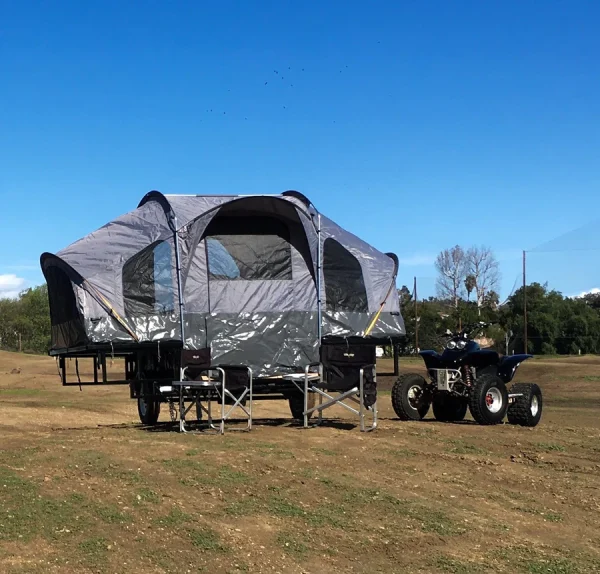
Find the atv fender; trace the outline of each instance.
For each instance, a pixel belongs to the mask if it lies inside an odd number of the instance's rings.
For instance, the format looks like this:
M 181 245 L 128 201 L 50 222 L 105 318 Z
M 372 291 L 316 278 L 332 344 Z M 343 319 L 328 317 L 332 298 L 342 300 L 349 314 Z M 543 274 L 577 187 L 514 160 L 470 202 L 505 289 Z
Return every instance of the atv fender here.
M 502 378 L 505 383 L 509 383 L 513 378 L 519 365 L 524 361 L 533 357 L 531 354 L 517 354 L 519 355 L 504 356 L 501 360 L 498 366 L 498 375 Z

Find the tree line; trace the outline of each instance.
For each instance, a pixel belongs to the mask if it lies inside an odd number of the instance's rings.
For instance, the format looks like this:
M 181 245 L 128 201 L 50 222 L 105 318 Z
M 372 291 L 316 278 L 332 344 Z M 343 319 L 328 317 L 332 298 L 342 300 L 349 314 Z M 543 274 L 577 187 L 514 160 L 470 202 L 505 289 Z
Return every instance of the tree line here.
M 547 284 L 533 283 L 518 289 L 501 304 L 498 293 L 500 275 L 498 262 L 492 250 L 486 247 L 473 247 L 465 249 L 457 245 L 440 253 L 436 258 L 435 265 L 438 275 L 436 284 L 437 296 L 418 301 L 415 307 L 414 293 L 404 285 L 399 291 L 402 312 L 408 335 L 401 349 L 404 354 L 413 354 L 417 349 L 439 349 L 444 343 L 443 335 L 447 329 L 454 331 L 465 325 L 482 321 L 493 324 L 483 332 L 491 346 L 504 353 L 518 353 L 526 351 L 533 354 L 600 354 L 600 292 L 577 298 L 571 298 L 549 288 Z M 524 343 L 525 299 L 527 303 L 527 344 Z
M 453 331 L 463 325 L 482 321 L 493 324 L 484 333 L 493 347 L 502 352 L 521 352 L 526 348 L 523 342 L 524 322 L 524 292 L 527 300 L 528 352 L 535 354 L 600 354 L 600 293 L 587 295 L 580 298 L 569 298 L 545 285 L 534 283 L 527 285 L 525 293 L 522 287 L 509 296 L 505 302 L 500 303 L 497 290 L 500 276 L 496 258 L 489 248 L 476 248 L 464 249 L 457 247 L 441 252 L 436 261 L 438 272 L 437 296 L 418 301 L 415 308 L 414 292 L 403 286 L 399 291 L 402 312 L 406 326 L 407 336 L 401 347 L 402 354 L 413 354 L 417 349 L 439 349 L 444 342 L 443 335 L 448 328 Z M 50 346 L 50 322 L 47 287 L 42 285 L 24 291 L 16 299 L 0 299 L 0 348 L 25 352 L 46 353 Z
M 0 298 L 0 348 L 8 350 L 41 353 L 47 352 L 51 343 L 51 332 L 47 285 L 43 285 L 23 291 L 16 299 Z

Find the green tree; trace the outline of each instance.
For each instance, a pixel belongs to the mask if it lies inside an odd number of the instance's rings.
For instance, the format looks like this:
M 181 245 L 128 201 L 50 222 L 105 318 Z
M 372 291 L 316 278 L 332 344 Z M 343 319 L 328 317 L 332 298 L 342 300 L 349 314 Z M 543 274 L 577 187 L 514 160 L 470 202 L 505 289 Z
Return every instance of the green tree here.
M 25 290 L 15 299 L 0 299 L 0 347 L 14 351 L 19 349 L 19 337 L 20 335 L 22 351 L 46 353 L 50 346 L 50 321 L 47 286 L 43 285 Z

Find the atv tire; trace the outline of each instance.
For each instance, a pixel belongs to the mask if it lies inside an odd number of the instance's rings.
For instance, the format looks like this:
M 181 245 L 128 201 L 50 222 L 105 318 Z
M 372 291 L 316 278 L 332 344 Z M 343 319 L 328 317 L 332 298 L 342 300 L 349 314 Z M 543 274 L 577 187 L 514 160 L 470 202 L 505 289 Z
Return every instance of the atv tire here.
M 494 425 L 502 422 L 506 414 L 508 407 L 508 392 L 504 382 L 498 375 L 489 373 L 482 375 L 476 379 L 471 389 L 469 400 L 469 407 L 474 420 L 481 425 Z
M 431 400 L 425 379 L 420 375 L 412 373 L 408 373 L 399 377 L 393 385 L 391 396 L 393 409 L 400 420 L 406 421 L 411 420 L 415 421 L 422 420 L 429 411 Z
M 152 395 L 153 391 L 153 383 L 148 384 L 146 382 L 142 387 L 142 395 L 137 399 L 138 413 L 141 423 L 145 425 L 155 425 L 158 420 L 160 412 L 160 401 L 152 398 L 147 395 Z
M 304 422 L 304 394 L 299 392 L 288 395 L 288 399 L 290 411 L 294 419 L 300 422 Z M 315 393 L 308 393 L 308 409 L 314 408 L 315 404 Z M 308 418 L 310 419 L 313 413 L 309 413 Z
M 434 395 L 432 406 L 435 419 L 442 422 L 455 422 L 462 421 L 466 414 L 468 406 L 467 401 L 456 396 L 443 392 L 439 392 Z
M 528 427 L 535 427 L 541 420 L 543 403 L 541 390 L 537 384 L 517 383 L 512 385 L 509 393 L 521 393 L 523 396 L 515 397 L 514 402 L 508 406 L 508 423 Z

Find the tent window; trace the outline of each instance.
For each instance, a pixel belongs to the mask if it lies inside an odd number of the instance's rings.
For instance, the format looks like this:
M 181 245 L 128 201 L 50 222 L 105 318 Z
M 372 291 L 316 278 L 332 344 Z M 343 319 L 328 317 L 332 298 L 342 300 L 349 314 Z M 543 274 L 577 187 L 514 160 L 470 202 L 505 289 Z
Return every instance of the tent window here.
M 171 245 L 166 242 L 160 242 L 151 245 L 126 262 L 123 268 L 123 290 L 125 306 L 125 311 L 128 316 L 144 316 L 159 313 L 170 312 L 174 310 L 174 298 L 172 268 L 172 252 Z
M 362 269 L 358 260 L 336 240 L 329 238 L 324 241 L 324 255 L 323 268 L 327 310 L 336 312 L 338 311 L 368 313 L 368 302 Z
M 211 280 L 292 280 L 292 263 L 289 231 L 286 225 L 278 219 L 269 217 L 245 217 L 226 216 L 216 218 L 208 227 L 206 237 L 206 245 L 209 275 Z

